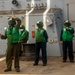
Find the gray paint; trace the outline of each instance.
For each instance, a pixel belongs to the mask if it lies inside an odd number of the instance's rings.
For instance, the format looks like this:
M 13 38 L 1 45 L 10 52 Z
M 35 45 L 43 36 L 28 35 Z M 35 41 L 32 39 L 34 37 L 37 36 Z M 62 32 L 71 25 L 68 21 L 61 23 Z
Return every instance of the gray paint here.
M 54 19 L 53 17 L 53 24 L 49 26 L 47 26 L 47 32 L 50 40 L 51 37 L 53 40 L 56 38 L 58 39 L 58 42 L 49 43 L 48 41 L 47 48 L 47 52 L 48 56 L 61 56 L 62 54 L 62 50 L 60 49 L 62 49 L 60 45 L 60 34 L 63 23 L 63 19 L 62 15 L 63 17 L 61 9 L 58 9 L 57 12 L 51 13 L 50 13 L 46 16 L 50 15 L 48 16 L 53 15 Z

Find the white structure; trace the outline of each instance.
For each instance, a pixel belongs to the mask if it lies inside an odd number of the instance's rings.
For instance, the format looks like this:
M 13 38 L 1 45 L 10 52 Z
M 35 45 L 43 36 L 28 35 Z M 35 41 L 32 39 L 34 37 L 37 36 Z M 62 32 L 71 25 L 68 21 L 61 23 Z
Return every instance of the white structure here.
M 23 23 L 26 27 L 26 28 L 29 32 L 29 39 L 28 43 L 35 43 L 35 38 L 32 37 L 32 32 L 35 31 L 35 25 L 38 20 L 39 20 L 43 21 L 44 25 L 44 27 L 47 31 L 49 36 L 49 42 L 47 46 L 48 46 L 47 48 L 48 56 L 60 56 L 62 55 L 60 43 L 59 45 L 59 38 L 60 32 L 59 34 L 60 29 L 59 31 L 57 30 L 62 28 L 60 27 L 63 25 L 61 25 L 63 21 L 62 19 L 64 18 L 64 20 L 68 19 L 69 18 L 72 23 L 72 26 L 75 27 L 74 24 L 75 19 L 73 15 L 75 15 L 74 11 L 75 7 L 74 9 L 75 4 L 74 3 L 75 1 L 73 0 L 17 0 L 19 5 L 17 7 L 14 3 L 13 5 L 12 2 L 14 0 L 0 0 L 0 33 L 3 33 L 4 35 L 4 27 L 6 27 L 8 23 L 6 22 L 8 22 L 7 17 L 13 15 L 15 15 L 21 18 L 22 20 L 22 25 Z M 6 50 L 6 41 L 0 39 L 0 55 L 1 55 L 5 54 Z M 69 9 L 67 5 L 67 4 L 69 4 Z M 54 9 L 50 10 L 52 9 L 50 8 L 56 8 Z M 50 24 L 54 24 L 52 25 L 50 27 Z M 61 10 L 62 8 L 62 12 Z M 62 14 L 63 12 L 63 16 Z M 59 19 L 60 17 L 60 21 Z M 58 9 L 59 8 L 61 9 Z

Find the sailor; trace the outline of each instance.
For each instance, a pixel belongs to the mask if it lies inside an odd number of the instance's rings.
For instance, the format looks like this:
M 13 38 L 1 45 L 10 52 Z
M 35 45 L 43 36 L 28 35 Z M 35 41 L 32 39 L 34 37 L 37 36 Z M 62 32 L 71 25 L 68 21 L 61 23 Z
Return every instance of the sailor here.
M 39 61 L 40 52 L 40 48 L 42 52 L 42 58 L 43 66 L 46 66 L 47 62 L 47 59 L 46 46 L 48 38 L 47 32 L 46 31 L 43 27 L 43 22 L 42 21 L 38 21 L 37 23 L 37 27 L 38 27 L 35 32 L 36 46 L 35 60 L 34 64 L 32 65 L 34 66 L 38 65 Z
M 21 20 L 20 19 L 16 17 L 17 18 L 12 18 L 8 21 L 8 25 L 10 25 L 6 28 L 5 33 L 5 35 L 0 34 L 2 35 L 0 35 L 1 39 L 7 39 L 7 45 L 6 58 L 6 64 L 7 66 L 5 70 L 3 71 L 6 72 L 13 70 L 12 69 L 12 57 L 14 52 L 14 67 L 17 72 L 20 72 L 19 59 L 19 49 L 18 48 L 19 44 L 18 46 L 19 36 L 19 29 L 21 22 Z M 16 23 L 17 21 L 17 25 Z
M 63 62 L 66 62 L 67 58 L 67 48 L 68 50 L 68 54 L 70 62 L 74 62 L 73 48 L 73 41 L 74 33 L 74 29 L 71 25 L 70 21 L 68 20 L 67 19 L 64 23 L 64 26 L 62 27 L 60 39 L 60 44 L 64 45 L 63 46 Z
M 27 43 L 29 36 L 29 32 L 26 30 L 24 25 L 20 25 L 19 34 L 19 43 L 20 47 L 19 45 L 20 49 L 20 53 L 19 56 L 21 56 L 23 51 L 22 46 L 23 48 L 22 43 Z

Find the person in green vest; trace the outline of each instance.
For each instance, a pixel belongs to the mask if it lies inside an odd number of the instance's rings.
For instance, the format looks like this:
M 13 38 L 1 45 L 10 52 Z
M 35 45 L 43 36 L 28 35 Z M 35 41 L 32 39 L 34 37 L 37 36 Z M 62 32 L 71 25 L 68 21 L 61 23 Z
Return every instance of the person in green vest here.
M 24 25 L 20 25 L 19 34 L 19 43 L 20 47 L 19 45 L 20 49 L 20 53 L 19 56 L 21 56 L 23 51 L 22 48 L 22 43 L 27 43 L 29 36 L 29 32 L 26 30 Z
M 71 25 L 70 21 L 68 20 L 67 19 L 64 23 L 64 26 L 62 27 L 60 39 L 60 44 L 62 44 L 63 48 L 63 62 L 66 62 L 67 58 L 67 51 L 68 53 L 68 54 L 70 62 L 74 62 L 73 48 L 73 41 L 74 33 L 74 29 Z M 67 50 L 68 48 L 68 52 Z
M 12 57 L 14 53 L 14 67 L 17 72 L 20 72 L 19 59 L 19 48 L 18 50 L 19 44 L 18 45 L 19 37 L 19 29 L 21 22 L 22 21 L 18 18 L 14 18 L 16 19 L 11 18 L 8 23 L 9 26 L 7 27 L 5 31 L 5 35 L 0 34 L 2 35 L 0 35 L 1 39 L 7 39 L 7 45 L 6 58 L 6 62 L 7 68 L 3 71 L 6 72 L 13 70 L 12 69 Z M 17 25 L 16 23 L 17 21 Z
M 47 59 L 46 46 L 48 38 L 47 32 L 46 31 L 43 27 L 43 22 L 42 21 L 38 21 L 37 23 L 37 27 L 38 27 L 35 31 L 35 37 L 36 43 L 36 47 L 35 60 L 33 66 L 34 66 L 38 65 L 39 61 L 40 51 L 40 48 L 42 53 L 42 58 L 43 66 L 46 66 L 47 64 Z

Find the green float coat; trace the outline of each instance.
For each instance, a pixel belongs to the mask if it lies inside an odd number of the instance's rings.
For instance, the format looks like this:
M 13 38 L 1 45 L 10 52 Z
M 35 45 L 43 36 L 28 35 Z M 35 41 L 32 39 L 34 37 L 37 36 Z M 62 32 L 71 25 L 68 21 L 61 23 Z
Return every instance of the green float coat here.
M 37 42 L 46 42 L 46 40 L 44 36 L 44 31 L 46 31 L 42 28 L 43 29 L 38 30 L 40 29 L 36 29 L 35 33 L 36 41 Z
M 19 32 L 16 26 L 14 26 L 11 30 L 9 27 L 7 28 L 5 33 L 6 33 L 7 38 L 8 42 L 8 44 L 14 43 L 18 43 L 19 37 Z
M 68 31 L 70 30 L 66 30 L 66 28 L 67 27 L 63 26 L 63 32 L 62 37 L 63 41 L 72 41 L 72 40 L 74 36 L 73 34 Z M 72 28 L 70 25 L 69 29 L 71 30 Z

